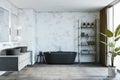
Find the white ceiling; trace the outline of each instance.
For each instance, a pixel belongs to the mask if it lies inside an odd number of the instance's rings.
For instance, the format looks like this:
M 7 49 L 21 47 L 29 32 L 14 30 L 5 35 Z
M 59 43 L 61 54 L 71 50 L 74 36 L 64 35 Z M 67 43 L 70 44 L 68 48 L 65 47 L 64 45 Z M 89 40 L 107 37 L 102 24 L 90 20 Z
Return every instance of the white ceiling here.
M 106 6 L 113 1 L 115 0 L 7 0 L 9 1 L 17 7 L 20 8 L 32 8 L 36 10 L 43 11 L 95 11 L 99 10 L 104 7 Z

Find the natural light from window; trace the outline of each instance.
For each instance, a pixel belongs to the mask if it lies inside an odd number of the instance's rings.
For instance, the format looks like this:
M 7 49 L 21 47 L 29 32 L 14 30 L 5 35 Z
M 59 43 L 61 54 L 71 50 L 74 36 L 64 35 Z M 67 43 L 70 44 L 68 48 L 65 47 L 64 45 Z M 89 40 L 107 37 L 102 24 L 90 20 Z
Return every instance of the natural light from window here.
M 108 23 L 107 25 L 109 30 L 110 29 L 112 31 L 114 31 L 120 23 L 120 2 L 116 4 L 112 7 L 108 8 L 107 13 L 108 14 L 107 16 L 108 18 L 107 17 Z M 115 57 L 114 64 L 118 70 L 119 68 L 120 70 L 120 56 L 116 56 L 118 57 Z M 116 47 L 120 47 L 120 39 L 117 43 Z M 108 56 L 107 64 L 109 65 L 111 62 Z M 108 42 L 110 40 L 111 42 L 111 39 L 108 39 Z M 108 50 L 109 52 L 109 47 Z
M 114 6 L 114 29 L 116 29 L 116 28 L 120 23 L 120 2 L 115 5 Z M 117 56 L 115 59 L 115 65 L 118 66 L 116 67 L 120 69 L 120 56 Z M 119 47 L 120 45 L 120 39 L 117 43 L 116 47 Z

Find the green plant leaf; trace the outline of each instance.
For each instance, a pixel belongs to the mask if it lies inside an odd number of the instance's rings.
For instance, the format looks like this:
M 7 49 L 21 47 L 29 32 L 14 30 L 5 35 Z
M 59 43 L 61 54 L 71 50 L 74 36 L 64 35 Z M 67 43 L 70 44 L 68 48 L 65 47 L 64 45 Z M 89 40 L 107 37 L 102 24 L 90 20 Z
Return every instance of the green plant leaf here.
M 116 47 L 115 50 L 115 52 L 118 52 L 120 49 L 120 47 Z
M 114 39 L 116 40 L 113 41 L 118 41 L 120 38 L 120 36 Z
M 113 48 L 114 46 L 115 48 L 115 43 L 114 42 L 110 42 L 109 41 L 108 46 Z
M 109 45 L 105 42 L 103 41 L 99 41 L 102 43 L 108 46 Z
M 106 37 L 107 37 L 107 35 L 103 33 L 99 33 L 102 35 Z
M 120 23 L 117 28 L 115 30 L 115 37 L 119 36 L 120 34 Z
M 117 55 L 120 55 L 120 53 L 117 53 Z
M 113 58 L 117 56 L 119 54 L 113 53 L 112 56 Z
M 111 31 L 107 29 L 105 32 L 106 36 L 109 37 L 113 37 L 113 32 L 111 32 Z
M 115 47 L 115 43 L 111 42 L 107 43 L 103 41 L 99 41 L 102 43 L 106 45 L 107 46 L 114 48 Z
M 118 51 L 117 54 L 120 55 L 120 51 Z
M 114 52 L 113 51 L 109 51 L 109 53 L 113 54 Z

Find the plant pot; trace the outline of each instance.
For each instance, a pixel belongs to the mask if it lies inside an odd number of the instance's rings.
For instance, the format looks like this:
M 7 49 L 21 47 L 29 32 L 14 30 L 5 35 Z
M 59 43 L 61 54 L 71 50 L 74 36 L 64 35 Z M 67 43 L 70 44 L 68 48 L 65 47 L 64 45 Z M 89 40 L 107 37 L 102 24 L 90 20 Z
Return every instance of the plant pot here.
M 113 67 L 109 66 L 108 69 L 108 77 L 115 77 L 116 75 L 116 67 Z

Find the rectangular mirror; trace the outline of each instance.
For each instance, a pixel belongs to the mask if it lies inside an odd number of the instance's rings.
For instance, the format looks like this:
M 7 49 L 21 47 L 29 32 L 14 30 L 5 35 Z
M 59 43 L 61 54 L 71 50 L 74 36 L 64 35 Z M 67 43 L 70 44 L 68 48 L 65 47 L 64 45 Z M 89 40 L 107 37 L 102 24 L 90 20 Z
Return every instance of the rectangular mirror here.
M 13 14 L 11 16 L 11 41 L 15 42 L 16 41 L 17 31 L 17 15 Z
M 9 40 L 9 11 L 8 11 L 5 9 L 1 7 L 0 8 L 0 42 L 8 42 Z

